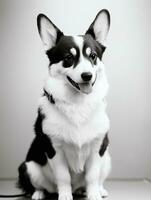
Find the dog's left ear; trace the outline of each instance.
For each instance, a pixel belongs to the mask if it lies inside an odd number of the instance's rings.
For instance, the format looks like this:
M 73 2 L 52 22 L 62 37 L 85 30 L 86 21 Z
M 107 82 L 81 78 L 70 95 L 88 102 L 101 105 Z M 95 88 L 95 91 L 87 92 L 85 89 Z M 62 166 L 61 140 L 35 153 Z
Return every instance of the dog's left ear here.
M 39 14 L 37 17 L 37 25 L 38 29 L 42 42 L 43 42 L 45 51 L 47 51 L 53 47 L 54 47 L 61 37 L 62 35 L 63 37 L 63 32 L 62 32 L 52 23 L 48 17 L 43 14 Z
M 110 24 L 110 15 L 108 10 L 104 9 L 99 12 L 94 20 L 87 31 L 86 30 L 86 34 L 90 34 L 95 40 L 102 44 L 104 44 L 109 30 Z

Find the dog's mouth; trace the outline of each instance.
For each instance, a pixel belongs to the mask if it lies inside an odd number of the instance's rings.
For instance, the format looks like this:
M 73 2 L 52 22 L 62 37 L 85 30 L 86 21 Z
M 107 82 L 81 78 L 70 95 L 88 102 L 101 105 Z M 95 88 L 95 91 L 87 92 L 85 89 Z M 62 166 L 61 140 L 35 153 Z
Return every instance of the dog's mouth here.
M 96 79 L 95 80 L 92 84 L 92 82 L 88 82 L 78 83 L 74 81 L 73 82 L 73 78 L 72 80 L 69 76 L 67 76 L 67 80 L 69 81 L 71 85 L 79 91 L 80 91 L 85 94 L 88 94 L 92 92 L 92 88 L 95 83 Z

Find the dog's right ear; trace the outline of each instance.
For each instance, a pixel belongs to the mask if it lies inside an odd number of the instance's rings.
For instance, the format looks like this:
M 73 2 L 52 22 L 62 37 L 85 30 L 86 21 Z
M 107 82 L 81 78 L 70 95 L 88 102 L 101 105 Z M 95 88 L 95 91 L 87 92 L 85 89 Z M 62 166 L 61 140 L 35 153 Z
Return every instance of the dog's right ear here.
M 62 35 L 63 37 L 63 33 L 50 21 L 48 17 L 43 14 L 39 14 L 37 17 L 37 23 L 38 29 L 42 42 L 43 42 L 45 51 L 47 51 L 53 47 L 54 47 L 61 37 Z
M 90 34 L 96 41 L 104 45 L 105 45 L 106 38 L 110 27 L 110 14 L 108 10 L 104 9 L 99 12 L 94 20 L 87 31 L 86 30 L 86 34 Z

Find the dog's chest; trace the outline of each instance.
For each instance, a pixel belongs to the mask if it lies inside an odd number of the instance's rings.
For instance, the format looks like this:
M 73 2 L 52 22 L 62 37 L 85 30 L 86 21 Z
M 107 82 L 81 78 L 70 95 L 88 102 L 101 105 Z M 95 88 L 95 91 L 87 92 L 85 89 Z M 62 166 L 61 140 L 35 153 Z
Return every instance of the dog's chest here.
M 47 101 L 46 100 L 43 104 L 42 108 L 44 113 L 46 117 L 44 121 L 43 122 L 43 129 L 46 134 L 50 135 L 50 137 L 60 141 L 65 142 L 69 144 L 73 144 L 80 148 L 85 144 L 92 142 L 94 139 L 107 132 L 109 128 L 109 121 L 105 111 L 104 105 L 95 108 L 90 110 L 90 106 L 86 111 L 86 107 L 85 107 L 80 110 L 80 108 L 79 107 L 76 111 L 76 108 L 72 108 L 68 109 L 65 111 L 65 107 L 62 109 L 57 107 L 53 105 L 48 105 Z
M 91 152 L 91 145 L 85 145 L 81 148 L 76 147 L 75 145 L 69 144 L 64 144 L 63 147 L 64 154 L 70 169 L 75 173 L 80 173 L 84 171 L 84 167 L 87 159 L 89 156 Z

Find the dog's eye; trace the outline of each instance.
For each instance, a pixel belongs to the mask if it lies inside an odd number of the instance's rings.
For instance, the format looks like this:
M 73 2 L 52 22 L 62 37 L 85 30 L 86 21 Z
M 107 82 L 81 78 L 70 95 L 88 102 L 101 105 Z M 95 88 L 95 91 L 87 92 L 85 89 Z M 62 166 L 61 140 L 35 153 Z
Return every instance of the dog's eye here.
M 89 57 L 93 62 L 96 61 L 97 57 L 97 54 L 95 52 L 91 52 L 89 56 Z
M 74 56 L 71 54 L 69 54 L 64 57 L 64 62 L 63 66 L 65 67 L 69 67 L 73 65 L 74 61 Z
M 73 60 L 73 58 L 74 58 L 72 54 L 69 54 L 65 56 L 64 61 L 68 61 L 68 62 Z

